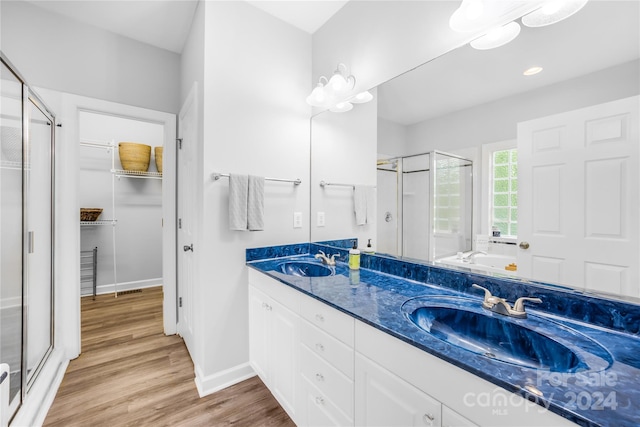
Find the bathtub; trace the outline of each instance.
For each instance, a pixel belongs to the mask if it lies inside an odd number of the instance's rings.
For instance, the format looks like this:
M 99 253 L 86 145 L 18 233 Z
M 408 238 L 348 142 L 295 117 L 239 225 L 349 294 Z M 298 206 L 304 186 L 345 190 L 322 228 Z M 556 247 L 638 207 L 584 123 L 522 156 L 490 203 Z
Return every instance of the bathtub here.
M 514 257 L 503 255 L 485 254 L 476 254 L 473 258 L 473 263 L 466 262 L 454 255 L 455 256 L 444 257 L 436 260 L 435 262 L 442 264 L 445 266 L 451 266 L 467 268 L 479 272 L 501 273 L 502 274 L 512 276 L 517 276 L 518 272 L 516 271 L 506 270 L 505 267 L 511 264 L 517 264 L 516 258 Z

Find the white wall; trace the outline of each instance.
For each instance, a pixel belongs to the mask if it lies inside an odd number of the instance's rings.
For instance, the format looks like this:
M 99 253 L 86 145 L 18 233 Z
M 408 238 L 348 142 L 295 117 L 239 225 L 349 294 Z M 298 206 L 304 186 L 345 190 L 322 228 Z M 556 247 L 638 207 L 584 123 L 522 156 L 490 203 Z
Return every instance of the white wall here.
M 195 280 L 196 320 L 194 333 L 197 348 L 193 355 L 199 392 L 206 394 L 253 374 L 248 364 L 248 327 L 247 276 L 245 264 L 245 248 L 307 241 L 309 234 L 309 116 L 311 111 L 304 101 L 308 94 L 311 69 L 311 36 L 243 2 L 204 2 L 199 5 L 195 25 L 188 40 L 182 65 L 181 94 L 183 102 L 195 80 L 202 89 L 203 100 L 202 157 L 202 169 L 198 173 L 202 206 L 199 210 L 197 238 L 194 244 L 197 267 Z M 228 180 L 211 181 L 210 174 L 215 171 L 225 173 L 247 173 L 279 178 L 302 178 L 303 184 L 297 187 L 288 183 L 265 182 L 265 230 L 253 232 L 230 231 L 228 224 Z M 303 228 L 293 229 L 293 212 L 302 212 Z M 202 73 L 198 53 L 204 51 Z
M 341 113 L 325 112 L 313 117 L 311 127 L 313 135 L 312 150 L 311 190 L 312 194 L 311 221 L 311 241 L 319 241 L 357 237 L 362 247 L 370 237 L 375 245 L 376 239 L 376 212 L 367 213 L 367 224 L 359 226 L 355 222 L 353 185 L 376 186 L 377 98 L 365 104 L 356 104 L 351 111 Z M 325 212 L 325 227 L 317 227 L 317 212 Z M 320 181 L 345 184 L 351 186 L 319 186 Z
M 80 177 L 79 181 L 80 203 L 82 207 L 100 207 L 104 209 L 99 219 L 104 220 L 117 219 L 116 234 L 116 260 L 118 291 L 162 285 L 162 180 L 115 178 L 115 215 L 112 206 L 112 192 L 111 153 L 104 149 L 80 147 Z M 159 124 L 81 111 L 79 119 L 81 141 L 102 141 L 106 143 L 135 142 L 152 146 L 149 171 L 156 172 L 154 148 L 164 144 L 163 126 Z M 98 246 L 97 284 L 99 293 L 114 292 L 113 247 L 112 226 L 82 226 L 81 231 L 81 250 L 90 250 Z M 115 152 L 115 169 L 122 169 L 118 148 Z M 90 291 L 90 284 L 85 282 L 82 288 Z
M 399 157 L 405 155 L 407 152 L 406 144 L 407 136 L 407 127 L 383 118 L 378 118 L 377 123 L 377 146 L 378 158 Z
M 3 1 L 1 3 L 1 50 L 20 71 L 30 85 L 168 112 L 177 112 L 179 101 L 179 89 L 180 55 L 123 37 L 45 10 L 25 1 Z

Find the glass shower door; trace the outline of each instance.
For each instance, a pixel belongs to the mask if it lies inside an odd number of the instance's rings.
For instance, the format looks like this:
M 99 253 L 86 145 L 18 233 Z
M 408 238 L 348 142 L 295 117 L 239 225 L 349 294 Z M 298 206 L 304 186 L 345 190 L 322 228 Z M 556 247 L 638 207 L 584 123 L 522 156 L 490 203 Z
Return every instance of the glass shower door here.
M 23 322 L 22 277 L 22 236 L 22 160 L 23 152 L 22 139 L 23 88 L 22 84 L 4 63 L 0 63 L 0 149 L 0 363 L 5 364 L 8 374 L 2 383 L 9 382 L 9 416 L 15 412 L 21 401 L 22 369 L 22 326 Z
M 24 232 L 25 262 L 24 270 L 26 275 L 24 294 L 26 315 L 26 383 L 29 387 L 53 346 L 52 311 L 53 302 L 52 277 L 52 252 L 53 248 L 52 235 L 52 193 L 52 164 L 53 118 L 49 117 L 45 109 L 40 107 L 38 101 L 30 97 L 28 101 L 28 114 L 29 120 L 27 149 L 25 151 L 25 168 L 24 172 L 25 188 L 25 228 Z

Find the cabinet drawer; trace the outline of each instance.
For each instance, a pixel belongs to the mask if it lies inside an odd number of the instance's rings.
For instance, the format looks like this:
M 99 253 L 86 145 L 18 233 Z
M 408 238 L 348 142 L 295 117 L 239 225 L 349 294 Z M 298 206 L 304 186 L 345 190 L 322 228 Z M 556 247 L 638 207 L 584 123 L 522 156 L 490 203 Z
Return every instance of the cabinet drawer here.
M 289 309 L 297 313 L 299 310 L 299 298 L 303 296 L 300 292 L 262 273 L 258 272 L 249 267 L 248 271 L 249 285 L 254 287 L 280 303 Z
M 304 395 L 302 405 L 305 405 L 301 413 L 305 414 L 302 424 L 309 427 L 352 426 L 353 420 L 345 415 L 326 395 L 319 390 L 309 381 L 303 377 L 302 386 Z
M 305 320 L 301 321 L 301 341 L 313 352 L 338 369 L 349 378 L 353 380 L 354 360 L 354 350 L 350 347 L 321 330 Z
M 300 314 L 311 323 L 351 347 L 354 345 L 354 319 L 351 317 L 331 307 L 325 303 L 318 301 L 310 297 L 304 296 L 300 302 Z
M 350 418 L 353 418 L 353 398 L 354 386 L 353 381 L 315 354 L 305 345 L 301 345 L 301 370 L 303 378 L 307 380 L 325 395 L 327 399 L 331 401 Z

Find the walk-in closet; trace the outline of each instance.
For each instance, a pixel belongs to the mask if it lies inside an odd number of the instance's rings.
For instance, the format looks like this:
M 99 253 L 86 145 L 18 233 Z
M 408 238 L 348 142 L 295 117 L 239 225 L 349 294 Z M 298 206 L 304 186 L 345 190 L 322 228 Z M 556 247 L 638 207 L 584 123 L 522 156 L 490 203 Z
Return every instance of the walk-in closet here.
M 109 293 L 130 292 L 147 287 L 162 286 L 162 149 L 164 138 L 164 129 L 162 124 L 88 111 L 80 111 L 79 118 L 80 167 L 79 174 L 79 193 L 81 208 L 91 212 L 81 212 L 81 258 L 81 296 Z M 134 168 L 127 164 L 129 149 L 133 149 Z

